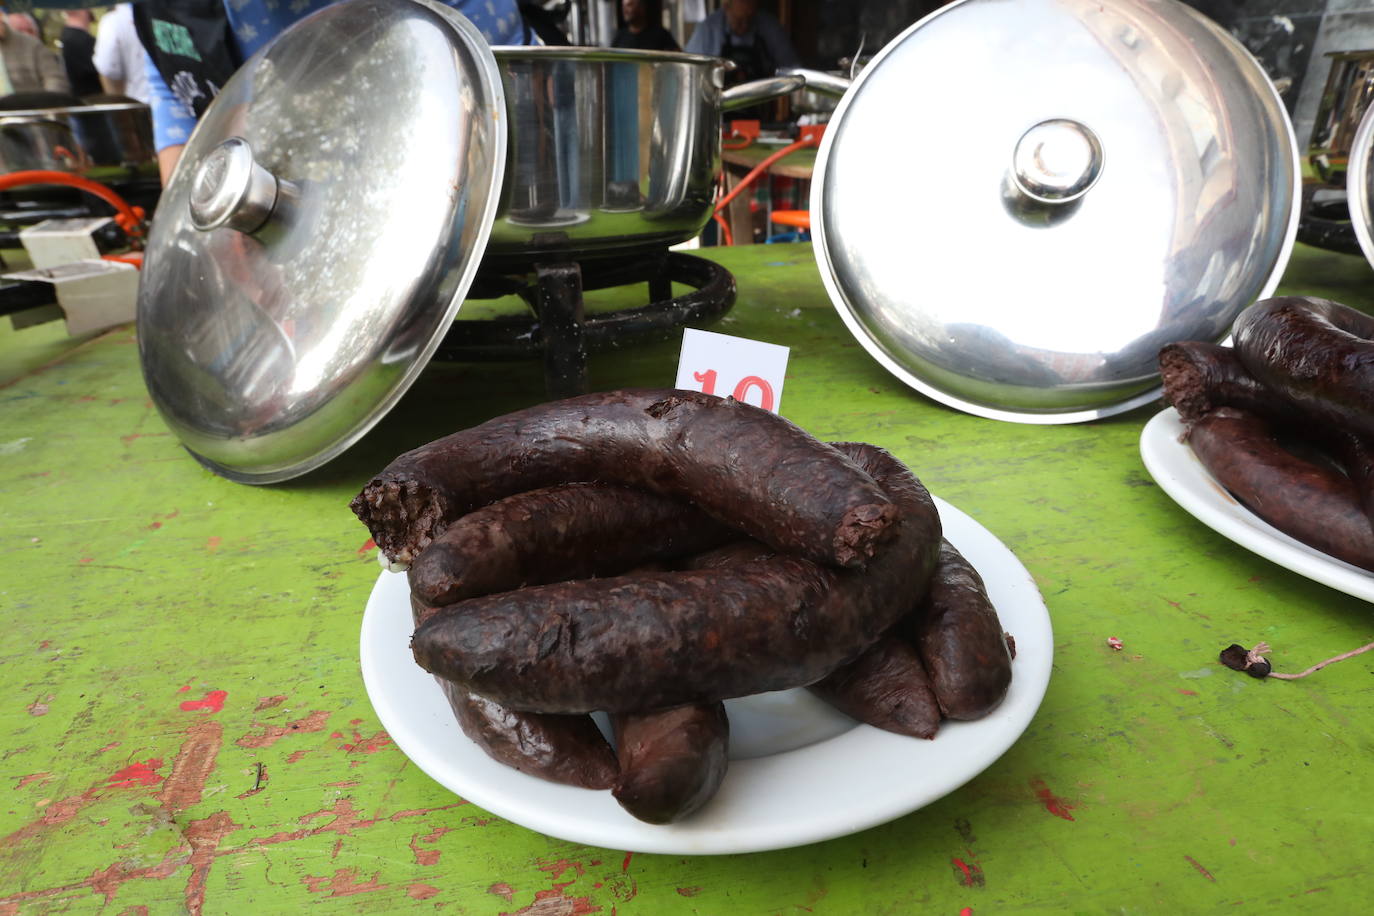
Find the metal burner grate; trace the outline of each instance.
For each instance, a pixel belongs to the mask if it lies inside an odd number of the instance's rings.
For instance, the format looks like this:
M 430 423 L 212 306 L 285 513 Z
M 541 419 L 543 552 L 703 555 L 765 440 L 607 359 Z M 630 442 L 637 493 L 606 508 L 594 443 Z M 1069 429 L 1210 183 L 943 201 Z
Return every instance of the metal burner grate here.
M 480 275 L 468 294 L 468 299 L 486 299 L 515 294 L 528 303 L 533 315 L 455 321 L 433 359 L 461 361 L 498 361 L 542 358 L 548 395 L 555 399 L 587 392 L 586 359 L 590 353 L 663 337 L 678 326 L 715 321 L 729 311 L 737 297 L 734 277 L 724 268 L 704 258 L 666 251 L 635 259 L 539 264 L 521 273 Z M 646 305 L 588 315 L 584 313 L 583 292 L 647 282 L 650 302 Z M 693 287 L 689 292 L 673 298 L 672 283 Z

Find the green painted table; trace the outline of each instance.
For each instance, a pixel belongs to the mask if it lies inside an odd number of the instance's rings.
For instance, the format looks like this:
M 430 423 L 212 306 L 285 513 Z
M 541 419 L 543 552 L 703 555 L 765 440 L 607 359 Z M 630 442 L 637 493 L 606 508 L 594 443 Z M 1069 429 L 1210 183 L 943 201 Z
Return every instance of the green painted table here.
M 969 513 L 1012 548 L 1036 578 L 1051 612 L 1058 647 L 1045 703 L 1023 738 L 990 768 L 951 795 L 882 827 L 805 848 L 727 857 L 654 856 L 554 841 L 493 816 L 442 789 L 401 754 L 378 724 L 358 672 L 359 617 L 378 573 L 375 552 L 346 502 L 394 454 L 443 433 L 541 399 L 542 380 L 535 365 L 433 365 L 391 414 L 354 449 L 307 478 L 264 489 L 232 484 L 200 468 L 167 432 L 143 389 L 132 328 L 72 342 L 55 325 L 0 333 L 0 597 L 8 634 L 1 656 L 0 913 L 444 912 L 479 914 L 1192 912 L 1225 908 L 1343 913 L 1366 909 L 1371 896 L 1374 682 L 1367 656 L 1295 682 L 1257 681 L 1220 667 L 1216 652 L 1228 643 L 1272 643 L 1276 670 L 1295 670 L 1374 638 L 1374 607 L 1257 558 L 1193 520 L 1153 483 L 1138 459 L 1138 435 L 1154 407 L 1084 426 L 1022 426 L 975 418 L 936 405 L 895 382 L 851 340 L 825 298 L 808 245 L 776 245 L 709 252 L 738 275 L 740 302 L 716 329 L 793 348 L 783 413 L 819 437 L 872 440 L 906 460 L 935 492 Z M 1298 248 L 1283 289 L 1316 292 L 1369 308 L 1374 275 L 1361 259 Z M 593 387 L 672 384 L 676 341 L 594 358 Z

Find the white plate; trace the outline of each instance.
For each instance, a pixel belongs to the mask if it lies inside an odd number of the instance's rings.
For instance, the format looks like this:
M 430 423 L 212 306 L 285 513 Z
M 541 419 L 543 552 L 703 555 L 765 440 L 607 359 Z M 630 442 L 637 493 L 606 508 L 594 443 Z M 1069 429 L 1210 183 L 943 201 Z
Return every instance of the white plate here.
M 1294 539 L 1265 522 L 1236 501 L 1209 473 L 1186 443 L 1179 440 L 1185 428 L 1174 408 L 1168 408 L 1151 419 L 1143 429 L 1140 442 L 1142 459 L 1148 471 L 1163 490 L 1190 514 L 1219 533 L 1257 554 L 1294 572 L 1367 601 L 1374 601 L 1374 574 L 1334 558 Z
M 853 722 L 800 689 L 726 701 L 731 727 L 730 768 L 716 797 L 697 814 L 678 824 L 659 826 L 638 821 L 625 812 L 607 791 L 586 790 L 543 781 L 493 761 L 461 732 L 441 691 L 430 675 L 415 665 L 408 645 L 412 628 L 406 575 L 382 571 L 368 601 L 361 633 L 361 667 L 367 691 L 385 730 L 405 754 L 436 781 L 474 804 L 518 824 L 556 838 L 613 849 L 672 854 L 740 853 L 798 846 L 860 831 L 920 808 L 961 786 L 999 758 L 1021 735 L 1038 709 L 1048 684 L 1053 649 L 1050 617 L 1034 582 L 1012 552 L 969 516 L 936 498 L 946 536 L 982 574 L 1004 628 L 1015 637 L 1017 649 L 1011 686 L 1003 703 L 991 715 L 974 722 L 944 722 L 934 741 L 902 737 Z

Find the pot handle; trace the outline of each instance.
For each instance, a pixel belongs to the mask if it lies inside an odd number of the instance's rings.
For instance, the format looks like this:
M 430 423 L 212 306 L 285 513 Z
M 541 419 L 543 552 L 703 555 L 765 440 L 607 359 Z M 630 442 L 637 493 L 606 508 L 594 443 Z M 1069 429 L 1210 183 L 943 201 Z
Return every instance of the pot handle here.
M 802 88 L 805 84 L 804 78 L 798 75 L 779 75 L 773 77 L 752 81 L 725 90 L 720 97 L 720 108 L 726 111 L 748 106 L 758 102 L 780 97 Z
M 852 84 L 852 79 L 817 70 L 802 68 L 782 68 L 777 72 L 781 75 L 801 77 L 806 89 L 837 98 L 842 97 Z

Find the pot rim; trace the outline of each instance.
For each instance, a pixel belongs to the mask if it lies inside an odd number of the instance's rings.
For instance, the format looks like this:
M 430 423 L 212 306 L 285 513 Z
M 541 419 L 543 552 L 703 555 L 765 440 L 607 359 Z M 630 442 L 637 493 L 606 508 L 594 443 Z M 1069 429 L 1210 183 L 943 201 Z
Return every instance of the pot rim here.
M 498 61 L 511 60 L 564 59 L 604 62 L 681 63 L 718 66 L 728 69 L 735 69 L 735 62 L 719 57 L 682 52 L 641 50 L 637 49 L 573 46 L 493 46 L 491 49 Z
M 126 103 L 104 103 L 89 105 L 59 106 L 50 108 L 0 110 L 0 119 L 19 117 L 51 117 L 57 114 L 65 115 L 72 114 L 97 114 L 130 111 L 139 111 L 150 112 L 149 105 L 137 102 Z

